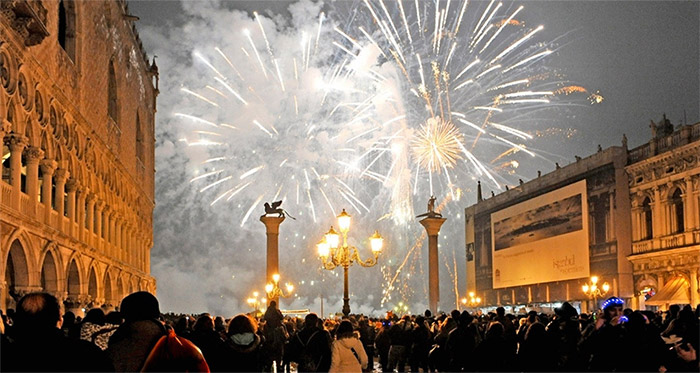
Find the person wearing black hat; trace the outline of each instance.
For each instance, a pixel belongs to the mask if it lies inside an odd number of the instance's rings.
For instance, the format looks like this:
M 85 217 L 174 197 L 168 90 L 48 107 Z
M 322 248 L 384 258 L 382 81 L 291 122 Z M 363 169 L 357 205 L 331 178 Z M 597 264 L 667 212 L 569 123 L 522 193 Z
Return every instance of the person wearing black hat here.
M 120 309 L 125 321 L 110 338 L 106 354 L 111 358 L 116 372 L 129 372 L 140 371 L 154 346 L 162 336 L 166 335 L 166 328 L 160 320 L 159 302 L 154 295 L 144 291 L 138 291 L 127 296 L 122 300 Z
M 610 297 L 604 301 L 601 306 L 602 310 L 597 313 L 595 322 L 589 325 L 583 332 L 580 346 L 583 353 L 590 356 L 588 369 L 594 371 L 614 371 L 618 368 L 619 358 L 618 360 L 619 347 L 623 340 L 624 330 L 621 325 L 626 319 L 623 314 L 624 301 L 617 297 Z

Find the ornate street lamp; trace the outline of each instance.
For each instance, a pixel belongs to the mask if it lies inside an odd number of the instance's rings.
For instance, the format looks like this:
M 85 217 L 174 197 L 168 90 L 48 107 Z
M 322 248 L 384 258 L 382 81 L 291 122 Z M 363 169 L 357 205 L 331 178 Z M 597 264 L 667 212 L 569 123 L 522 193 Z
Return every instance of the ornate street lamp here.
M 466 307 L 477 307 L 481 302 L 481 298 L 476 296 L 476 295 L 474 291 L 470 291 L 468 294 L 469 298 L 462 298 L 461 300 L 462 304 Z
M 586 283 L 582 286 L 582 290 L 584 294 L 593 300 L 594 304 L 594 308 L 598 308 L 598 297 L 602 297 L 606 295 L 610 289 L 610 285 L 605 281 L 599 288 L 598 284 L 599 280 L 598 276 L 592 276 L 590 279 L 590 284 Z
M 251 294 L 253 295 L 247 299 L 247 303 L 253 308 L 253 316 L 256 317 L 261 313 L 260 306 L 261 304 L 265 305 L 267 301 L 267 299 L 263 297 L 264 298 L 259 298 L 259 292 L 255 291 Z
M 273 274 L 272 278 L 274 282 L 266 284 L 265 289 L 268 299 L 276 299 L 280 297 L 286 298 L 292 295 L 294 288 L 293 284 L 289 283 L 285 284 L 286 289 L 286 293 L 279 287 L 280 275 L 278 274 Z
M 324 268 L 328 270 L 332 270 L 341 265 L 344 270 L 344 302 L 342 312 L 346 317 L 350 313 L 348 283 L 348 269 L 353 263 L 357 263 L 363 267 L 371 267 L 377 264 L 378 257 L 382 250 L 383 244 L 383 239 L 376 230 L 370 238 L 370 244 L 373 256 L 365 260 L 361 259 L 356 247 L 348 245 L 347 234 L 349 230 L 351 221 L 351 217 L 344 209 L 338 216 L 338 226 L 343 237 L 342 246 L 340 240 L 340 234 L 331 227 L 324 237 L 317 245 L 318 254 L 321 259 Z

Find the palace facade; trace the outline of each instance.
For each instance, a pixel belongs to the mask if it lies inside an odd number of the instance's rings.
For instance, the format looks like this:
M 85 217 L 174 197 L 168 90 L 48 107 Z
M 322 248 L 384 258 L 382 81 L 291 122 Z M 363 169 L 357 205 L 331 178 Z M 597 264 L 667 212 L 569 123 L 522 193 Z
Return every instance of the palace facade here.
M 549 310 L 568 300 L 587 312 L 603 297 L 614 295 L 625 299 L 631 308 L 667 307 L 671 304 L 699 304 L 698 281 L 700 266 L 700 123 L 675 127 L 665 117 L 659 124 L 652 122 L 652 138 L 648 143 L 628 151 L 625 137 L 621 146 L 599 149 L 597 153 L 564 166 L 484 200 L 479 184 L 477 203 L 465 209 L 467 276 L 466 292 L 473 291 L 483 300 L 483 307 L 508 306 Z M 591 283 L 591 275 L 610 285 L 607 294 L 584 294 L 582 286 Z
M 130 15 L 125 1 L 10 0 L 0 2 L 0 139 L 3 139 L 0 188 L 0 309 L 13 308 L 21 295 L 35 291 L 46 291 L 63 300 L 67 308 L 79 313 L 85 308 L 117 306 L 124 295 L 139 290 L 155 292 L 156 284 L 150 273 L 150 251 L 153 239 L 152 218 L 154 206 L 154 130 L 158 77 L 155 61 L 149 62 L 134 25 L 135 17 Z

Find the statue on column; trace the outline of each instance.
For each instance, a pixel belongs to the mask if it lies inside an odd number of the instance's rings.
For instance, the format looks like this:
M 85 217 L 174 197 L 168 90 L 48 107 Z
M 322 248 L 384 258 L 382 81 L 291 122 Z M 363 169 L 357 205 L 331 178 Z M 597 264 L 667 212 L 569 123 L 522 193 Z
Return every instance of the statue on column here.
M 437 217 L 441 218 L 442 216 L 441 214 L 435 211 L 435 204 L 436 198 L 435 196 L 431 196 L 427 204 L 427 212 L 423 214 L 417 215 L 416 218 L 418 218 L 426 216 L 430 218 L 434 218 Z
M 278 214 L 278 217 L 288 217 L 294 220 L 297 220 L 279 206 L 282 204 L 282 200 L 274 202 L 271 204 L 267 202 L 265 204 L 264 202 L 265 214 L 260 217 L 263 217 L 269 214 Z

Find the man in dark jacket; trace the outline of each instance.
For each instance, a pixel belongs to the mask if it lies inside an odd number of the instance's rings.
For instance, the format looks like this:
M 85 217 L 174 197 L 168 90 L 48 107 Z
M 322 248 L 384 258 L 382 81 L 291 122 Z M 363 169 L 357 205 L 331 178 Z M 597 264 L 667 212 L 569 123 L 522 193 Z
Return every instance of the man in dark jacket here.
M 404 315 L 401 320 L 389 328 L 389 335 L 391 339 L 391 346 L 389 352 L 389 359 L 388 366 L 390 372 L 396 367 L 399 372 L 404 372 L 405 367 L 412 343 L 412 332 L 413 326 L 409 315 Z
M 477 341 L 477 332 L 475 327 L 472 323 L 474 317 L 465 310 L 459 316 L 458 326 L 449 333 L 446 346 L 450 359 L 450 371 L 456 372 L 463 371 L 468 371 L 471 369 L 468 365 L 471 361 Z
M 290 339 L 289 347 L 291 360 L 297 362 L 299 372 L 326 372 L 330 369 L 331 361 L 331 337 L 329 332 L 322 328 L 319 324 L 319 318 L 315 313 L 311 313 L 306 316 L 303 328 L 297 332 L 295 336 Z
M 126 296 L 121 303 L 121 311 L 124 317 L 125 321 L 110 338 L 108 347 L 106 351 L 111 360 L 116 372 L 129 372 L 140 371 L 154 346 L 162 336 L 166 335 L 166 330 L 163 324 L 159 321 L 160 313 L 158 300 L 151 294 L 144 291 L 139 291 Z
M 47 293 L 30 293 L 19 300 L 15 317 L 13 340 L 8 343 L 8 340 L 3 341 L 0 367 L 2 371 L 31 371 L 35 372 L 46 371 L 70 371 L 74 372 L 87 371 L 109 371 L 113 369 L 104 352 L 94 344 L 83 340 L 67 338 L 61 330 L 62 322 L 61 306 L 55 297 Z

